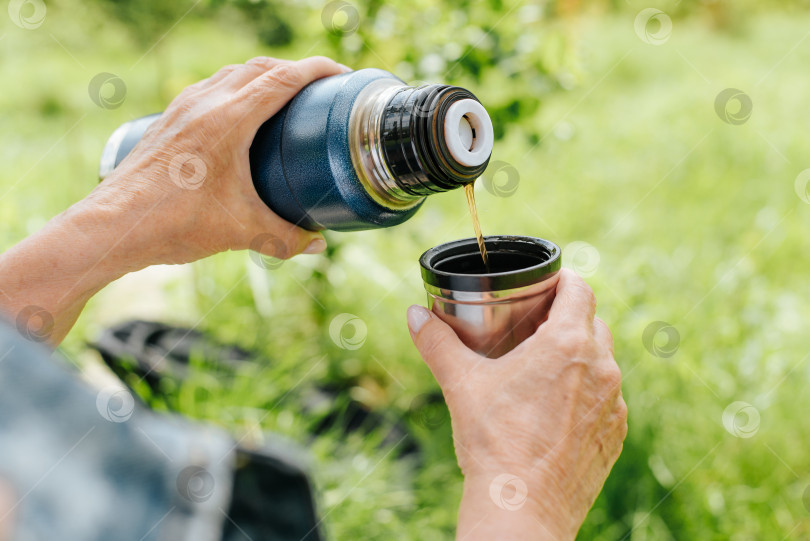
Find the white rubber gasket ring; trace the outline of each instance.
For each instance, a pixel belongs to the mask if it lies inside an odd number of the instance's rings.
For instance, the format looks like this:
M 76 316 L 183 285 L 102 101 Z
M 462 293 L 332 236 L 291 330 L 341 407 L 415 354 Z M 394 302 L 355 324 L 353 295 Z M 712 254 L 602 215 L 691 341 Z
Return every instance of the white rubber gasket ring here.
M 465 99 L 454 103 L 448 108 L 445 118 L 444 129 L 445 140 L 451 155 L 458 163 L 470 167 L 476 167 L 484 163 L 491 155 L 494 142 L 494 133 L 490 117 L 483 106 L 478 101 L 471 99 Z M 463 116 L 466 118 L 475 134 L 472 148 L 468 148 L 464 143 L 458 128 Z

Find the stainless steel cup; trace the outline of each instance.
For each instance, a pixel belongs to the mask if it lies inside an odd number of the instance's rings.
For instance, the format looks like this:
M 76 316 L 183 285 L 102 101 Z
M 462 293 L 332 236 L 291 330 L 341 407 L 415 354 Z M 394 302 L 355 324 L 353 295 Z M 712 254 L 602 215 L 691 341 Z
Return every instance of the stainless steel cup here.
M 489 268 L 485 268 L 475 238 L 470 238 L 446 243 L 427 250 L 420 258 L 421 271 L 428 298 L 428 308 L 451 326 L 466 345 L 480 354 L 492 358 L 499 357 L 511 350 L 536 331 L 540 324 L 547 319 L 548 311 L 554 298 L 561 264 L 561 250 L 556 244 L 543 239 L 525 236 L 489 236 L 484 238 L 489 258 Z

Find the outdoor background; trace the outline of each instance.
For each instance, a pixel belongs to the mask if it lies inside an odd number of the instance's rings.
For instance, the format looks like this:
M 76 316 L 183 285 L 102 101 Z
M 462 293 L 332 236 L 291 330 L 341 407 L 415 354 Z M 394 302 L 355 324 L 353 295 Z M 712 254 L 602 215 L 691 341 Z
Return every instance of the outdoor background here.
M 630 426 L 622 455 L 581 531 L 581 540 L 806 539 L 810 537 L 810 402 L 809 323 L 810 141 L 810 3 L 795 1 L 522 1 L 352 0 L 348 2 L 235 0 L 11 0 L 0 13 L 0 250 L 10 247 L 96 186 L 99 155 L 106 138 L 121 122 L 161 110 L 184 87 L 226 65 L 261 55 L 295 58 L 322 53 L 350 66 L 386 68 L 407 81 L 449 82 L 472 89 L 491 113 L 498 138 L 489 171 L 476 189 L 484 233 L 528 234 L 548 238 L 563 247 L 565 264 L 583 274 L 596 291 L 600 314 L 614 332 Z M 155 268 L 123 278 L 95 297 L 62 348 L 67 357 L 88 369 L 99 362 L 87 345 L 105 326 L 137 316 L 197 328 L 220 340 L 258 352 L 261 359 L 231 380 L 216 377 L 201 364 L 187 385 L 169 383 L 154 397 L 143 384 L 138 391 L 158 409 L 178 411 L 257 439 L 283 437 L 307 448 L 325 527 L 333 539 L 451 539 L 461 488 L 446 411 L 436 395 L 437 386 L 411 344 L 405 321 L 406 306 L 425 301 L 417 260 L 425 248 L 473 234 L 462 192 L 432 196 L 413 220 L 390 230 L 328 235 L 329 252 L 277 264 L 243 253 L 226 253 L 187 266 Z M 310 407 L 313 388 L 339 388 L 338 410 L 353 402 L 383 414 L 385 420 L 370 433 L 342 431 L 340 420 L 317 438 L 310 435 L 328 409 Z M 408 429 L 420 452 L 401 455 L 412 439 L 387 433 L 395 422 Z

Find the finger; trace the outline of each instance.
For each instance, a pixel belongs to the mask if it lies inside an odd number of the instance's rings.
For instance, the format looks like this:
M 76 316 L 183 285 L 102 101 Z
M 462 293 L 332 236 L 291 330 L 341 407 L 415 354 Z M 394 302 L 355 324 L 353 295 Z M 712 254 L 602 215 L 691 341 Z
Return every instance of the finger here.
M 246 242 L 249 248 L 264 255 L 286 260 L 298 254 L 315 254 L 323 252 L 326 248 L 326 242 L 321 233 L 301 228 L 283 219 L 261 204 L 262 208 L 253 210 L 250 222 L 252 226 Z
M 269 57 L 256 57 L 249 60 L 244 64 L 231 64 L 224 66 L 208 78 L 199 81 L 185 88 L 184 93 L 195 93 L 217 87 L 228 88 L 233 90 L 237 90 L 258 76 L 270 69 L 277 64 L 286 61 Z
M 560 278 L 557 285 L 555 298 L 549 312 L 548 323 L 555 325 L 559 324 L 583 326 L 590 330 L 595 316 L 596 302 L 593 291 L 583 279 L 573 271 L 569 269 L 563 269 L 560 274 Z
M 471 351 L 460 340 L 450 326 L 441 320 L 432 312 L 421 306 L 413 305 L 407 311 L 408 326 L 413 341 L 423 359 L 430 369 L 439 384 L 443 388 L 452 381 L 455 381 L 462 367 L 459 360 Z
M 608 350 L 613 356 L 614 352 L 614 343 L 612 334 L 607 324 L 600 318 L 596 317 L 594 320 L 594 336 L 597 343 Z
M 205 89 L 210 87 L 219 82 L 241 66 L 241 64 L 230 64 L 223 67 L 206 79 L 200 81 L 193 86 L 199 89 Z
M 232 97 L 233 106 L 232 111 L 235 116 L 233 120 L 245 133 L 254 134 L 263 123 L 275 114 L 306 85 L 320 78 L 343 73 L 343 68 L 333 60 L 323 57 L 311 57 L 296 62 L 280 63 L 256 78 L 246 85 Z
M 222 79 L 229 73 L 238 67 L 238 65 L 226 65 L 208 78 L 202 79 L 184 88 L 178 97 L 186 97 L 197 94 L 209 88 L 218 80 Z
M 627 419 L 628 415 L 628 408 L 626 403 L 621 392 L 619 392 L 614 403 L 614 410 L 617 417 L 621 423 L 626 424 Z
M 622 442 L 625 438 L 628 431 L 628 425 L 627 423 L 629 410 L 626 403 L 620 393 L 616 402 L 615 409 L 619 424 L 619 437 Z
M 256 57 L 228 72 L 211 86 L 216 91 L 220 90 L 233 92 L 242 88 L 247 84 L 276 66 L 283 63 L 290 63 L 290 61 L 282 60 L 269 57 Z

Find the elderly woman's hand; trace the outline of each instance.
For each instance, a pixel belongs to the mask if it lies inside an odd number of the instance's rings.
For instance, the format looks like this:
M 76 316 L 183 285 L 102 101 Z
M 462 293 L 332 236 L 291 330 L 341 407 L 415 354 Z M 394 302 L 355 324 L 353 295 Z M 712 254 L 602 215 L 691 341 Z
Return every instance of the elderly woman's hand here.
M 537 539 L 572 540 L 619 455 L 626 432 L 627 409 L 620 392 L 621 374 L 613 356 L 612 336 L 605 323 L 595 317 L 595 299 L 589 286 L 577 274 L 563 269 L 548 318 L 529 339 L 499 359 L 487 359 L 466 348 L 447 325 L 424 308 L 416 306 L 409 308 L 409 324 L 415 343 L 442 388 L 451 416 L 457 457 L 466 481 L 459 520 L 458 538 L 468 539 Z
M 322 252 L 326 244 L 319 233 L 303 230 L 277 216 L 259 198 L 253 185 L 249 163 L 249 148 L 259 127 L 277 112 L 307 84 L 318 78 L 344 72 L 346 68 L 325 57 L 314 57 L 295 62 L 258 56 L 243 65 L 226 66 L 209 78 L 187 87 L 152 125 L 132 152 L 90 196 L 78 205 L 83 209 L 109 208 L 120 220 L 122 214 L 132 214 L 126 220 L 132 227 L 127 245 L 139 244 L 139 267 L 145 264 L 190 262 L 221 251 L 252 248 L 269 256 L 287 258 L 299 253 Z
M 151 127 L 126 159 L 87 197 L 50 221 L 43 229 L 0 256 L 0 312 L 11 318 L 20 332 L 31 339 L 58 344 L 72 326 L 88 299 L 106 284 L 129 272 L 155 264 L 190 262 L 221 251 L 250 248 L 272 257 L 287 258 L 299 253 L 319 253 L 326 248 L 320 233 L 303 230 L 277 216 L 261 201 L 253 186 L 249 163 L 249 148 L 258 128 L 311 81 L 349 70 L 329 59 L 317 56 L 296 62 L 260 57 L 241 65 L 227 66 L 212 76 L 185 89 Z

